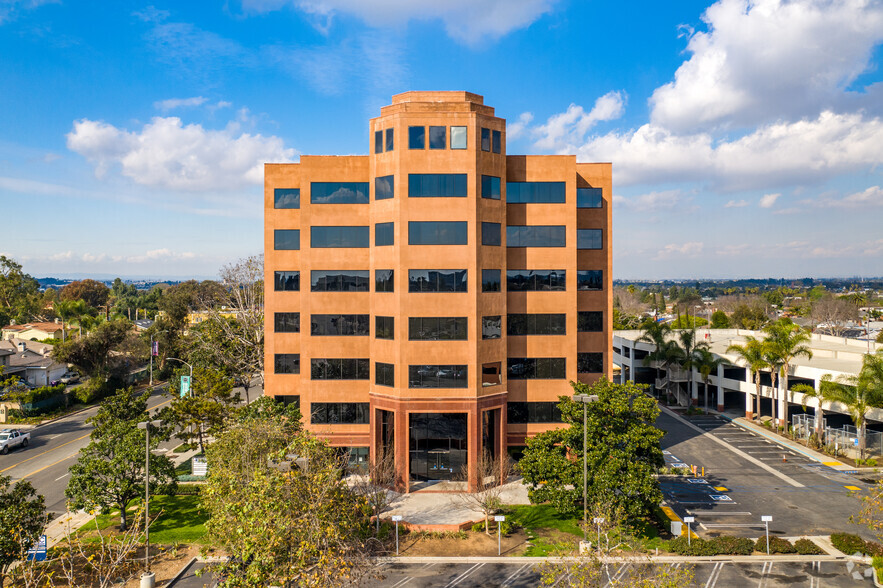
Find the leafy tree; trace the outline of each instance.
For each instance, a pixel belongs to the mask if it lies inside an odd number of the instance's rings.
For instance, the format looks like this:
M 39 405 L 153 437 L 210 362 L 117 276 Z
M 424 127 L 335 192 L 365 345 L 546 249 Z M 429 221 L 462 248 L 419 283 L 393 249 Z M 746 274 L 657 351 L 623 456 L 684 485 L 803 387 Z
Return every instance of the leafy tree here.
M 208 479 L 201 495 L 202 508 L 210 515 L 206 525 L 208 537 L 234 556 L 232 560 L 215 566 L 213 571 L 226 576 L 225 587 L 262 587 L 275 584 L 314 587 L 357 585 L 370 566 L 362 539 L 368 528 L 367 509 L 364 499 L 348 487 L 341 475 L 343 464 L 337 451 L 304 432 L 286 430 L 275 420 L 257 419 L 245 424 L 239 424 L 222 433 L 207 449 L 209 469 Z M 295 456 L 302 459 L 303 468 L 297 464 Z
M 766 358 L 766 351 L 764 342 L 754 337 L 748 336 L 744 345 L 731 344 L 727 349 L 727 353 L 733 353 L 740 357 L 753 377 L 753 380 L 756 386 L 756 404 L 755 419 L 759 419 L 761 411 L 761 371 L 769 367 Z
M 671 328 L 676 330 L 689 329 L 693 329 L 697 327 L 701 327 L 707 325 L 708 321 L 704 318 L 687 314 L 685 315 L 680 315 L 673 321 L 669 324 Z
M 178 394 L 180 378 L 174 378 L 169 385 L 170 391 L 176 396 L 171 405 L 162 411 L 162 419 L 167 422 L 176 426 L 178 430 L 175 436 L 189 443 L 197 440 L 200 450 L 204 450 L 204 435 L 215 435 L 224 429 L 233 404 L 240 400 L 239 395 L 233 393 L 233 383 L 228 377 L 216 370 L 197 367 L 194 371 L 190 394 L 183 397 Z
M 836 402 L 844 405 L 859 431 L 861 458 L 864 459 L 864 452 L 866 444 L 866 422 L 869 411 L 875 408 L 883 408 L 883 351 L 879 351 L 875 354 L 865 354 L 863 358 L 862 367 L 857 375 L 840 376 L 836 379 L 832 378 L 830 374 L 823 375 L 820 385 L 822 399 L 832 402 Z
M 725 329 L 730 328 L 730 322 L 729 318 L 725 312 L 721 310 L 718 310 L 711 314 L 711 325 L 710 325 L 712 329 Z
M 159 309 L 165 312 L 168 318 L 177 329 L 185 328 L 187 316 L 190 312 L 208 305 L 213 305 L 224 297 L 223 288 L 218 282 L 209 280 L 198 282 L 194 280 L 190 280 L 165 289 L 159 304 Z
M 137 424 L 150 418 L 147 412 L 147 402 L 150 396 L 149 391 L 139 395 L 130 388 L 121 390 L 104 401 L 96 416 L 88 420 L 94 427 L 90 436 L 91 442 L 80 453 L 79 461 L 70 468 L 71 479 L 65 493 L 74 509 L 100 509 L 106 513 L 115 508 L 120 512 L 121 530 L 125 530 L 127 525 L 126 508 L 130 501 L 140 496 L 144 489 L 145 471 L 145 430 L 137 428 Z M 177 485 L 173 463 L 165 455 L 152 455 L 150 461 L 150 477 L 152 485 L 165 486 L 165 491 Z M 157 449 L 160 441 L 167 437 L 164 431 L 155 431 L 150 436 L 151 450 Z
M 106 380 L 112 376 L 117 376 L 125 369 L 127 357 L 120 355 L 111 357 L 111 352 L 117 350 L 125 343 L 127 338 L 134 335 L 130 332 L 131 323 L 123 319 L 119 320 L 102 322 L 88 336 L 70 340 L 54 346 L 53 351 L 53 356 L 57 361 L 74 364 L 82 373 L 94 378 Z
M 818 325 L 818 332 L 824 333 L 836 336 L 841 336 L 848 329 L 851 322 L 857 322 L 859 318 L 858 306 L 851 301 L 840 298 L 835 298 L 830 294 L 812 302 L 810 312 L 810 317 L 814 325 Z
M 735 327 L 752 330 L 758 330 L 770 321 L 769 320 L 766 310 L 755 305 L 743 304 L 739 304 L 732 313 L 732 321 Z
M 641 319 L 634 315 L 627 314 L 618 308 L 614 307 L 613 310 L 613 330 L 624 330 L 640 328 L 641 323 Z
M 22 271 L 22 266 L 4 255 L 0 255 L 0 325 L 4 326 L 9 324 L 13 320 L 20 324 L 30 321 L 39 311 L 39 283 L 31 276 Z
M 59 300 L 82 300 L 93 309 L 97 309 L 107 304 L 110 291 L 103 283 L 90 279 L 85 279 L 72 282 L 63 287 L 59 294 Z
M 66 331 L 67 323 L 76 318 L 89 314 L 89 306 L 82 300 L 61 300 L 54 303 L 54 312 L 62 321 L 62 334 L 63 332 L 62 342 L 66 342 Z
M 649 320 L 644 327 L 644 331 L 637 341 L 651 343 L 655 348 L 643 360 L 646 365 L 655 362 L 658 380 L 660 368 L 666 372 L 666 378 L 665 387 L 667 395 L 671 395 L 670 382 L 668 375 L 669 367 L 681 361 L 681 350 L 676 342 L 668 339 L 672 333 L 669 325 Z
M 590 386 L 583 383 L 570 382 L 575 392 L 598 395 L 599 401 L 587 404 L 587 454 L 589 474 L 587 496 L 590 503 L 602 503 L 621 510 L 625 519 L 632 520 L 648 515 L 662 498 L 655 472 L 664 462 L 659 442 L 664 433 L 653 425 L 660 412 L 657 402 L 644 394 L 643 387 L 633 383 L 615 384 L 603 379 Z M 530 439 L 518 467 L 529 487 L 529 497 L 532 503 L 549 502 L 561 511 L 576 514 L 582 510 L 583 464 L 583 405 L 561 396 L 560 408 L 563 420 L 569 427 L 543 432 Z
M 8 573 L 11 565 L 24 557 L 26 553 L 38 540 L 48 522 L 48 517 L 45 512 L 44 498 L 36 492 L 30 482 L 23 480 L 12 485 L 11 477 L 0 475 L 0 586 L 4 586 L 4 580 Z

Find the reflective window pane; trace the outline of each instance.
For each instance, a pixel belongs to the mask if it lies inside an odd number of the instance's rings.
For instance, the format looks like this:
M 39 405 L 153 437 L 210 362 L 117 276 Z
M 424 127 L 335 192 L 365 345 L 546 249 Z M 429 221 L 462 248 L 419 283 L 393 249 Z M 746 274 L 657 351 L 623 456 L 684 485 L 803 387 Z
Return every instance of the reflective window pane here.
M 409 365 L 409 388 L 468 388 L 468 371 L 466 365 Z
M 311 292 L 369 292 L 369 270 L 311 270 Z
M 600 188 L 577 188 L 577 208 L 601 208 L 603 204 L 602 189 Z
M 455 221 L 422 222 L 418 221 L 409 221 L 409 245 L 467 245 L 467 223 Z
M 561 225 L 533 225 L 525 226 L 509 225 L 507 228 L 507 247 L 565 247 L 565 226 Z
M 514 424 L 543 423 L 557 423 L 562 422 L 561 413 L 557 402 L 507 402 L 507 422 Z
M 375 384 L 384 386 L 394 387 L 394 364 L 390 364 L 378 362 L 375 363 Z
M 386 223 L 379 223 L 375 224 L 375 246 L 390 246 L 394 245 L 394 222 L 388 222 Z
M 355 314 L 345 315 L 313 314 L 311 317 L 311 335 L 316 336 L 369 336 L 369 315 Z
M 588 250 L 597 250 L 603 248 L 602 229 L 577 229 L 577 249 Z
M 375 319 L 375 338 L 379 339 L 394 340 L 394 317 L 376 316 Z
M 467 197 L 467 174 L 409 174 L 408 178 L 409 182 L 409 197 Z
M 274 373 L 279 374 L 300 374 L 300 354 L 275 354 L 274 359 Z
M 482 234 L 482 245 L 493 246 L 501 246 L 501 227 L 500 223 L 481 222 Z
M 451 149 L 467 149 L 467 126 L 450 126 L 451 138 Z
M 394 147 L 394 129 L 390 128 L 391 129 L 386 129 L 385 134 L 385 151 L 392 151 Z
M 490 129 L 482 128 L 481 131 L 481 150 L 489 152 L 491 148 L 491 136 Z
M 375 271 L 375 292 L 394 292 L 394 270 L 383 270 L 379 269 Z
M 274 274 L 275 291 L 299 291 L 299 271 L 276 271 Z
M 507 290 L 511 292 L 524 291 L 565 291 L 566 277 L 566 270 L 507 270 Z
M 383 132 L 380 130 L 375 132 L 375 141 L 374 150 L 375 154 L 379 154 L 383 152 Z
M 566 198 L 566 186 L 565 182 L 507 182 L 507 203 L 511 204 L 516 203 L 564 203 Z
M 310 420 L 312 424 L 334 425 L 339 424 L 368 424 L 370 414 L 369 403 L 325 403 L 313 402 L 311 405 L 311 411 Z
M 486 387 L 498 385 L 502 384 L 501 362 L 494 362 L 482 364 L 482 386 Z
M 482 271 L 482 292 L 497 292 L 501 291 L 501 270 L 495 269 L 486 269 Z
M 493 153 L 501 154 L 502 139 L 501 138 L 501 131 L 497 130 L 492 130 L 492 149 Z
M 589 352 L 585 353 L 577 353 L 577 369 L 578 373 L 601 373 L 604 371 L 603 366 L 603 352 Z
M 394 197 L 394 176 L 392 175 L 375 178 L 375 200 L 390 199 Z
M 311 226 L 311 248 L 368 248 L 370 245 L 370 231 L 368 226 Z
M 448 129 L 444 126 L 429 126 L 429 141 L 430 149 L 446 149 L 447 145 L 446 136 L 446 131 Z
M 298 230 L 287 229 L 279 230 L 274 230 L 274 250 L 300 250 L 300 231 Z
M 501 197 L 501 181 L 499 177 L 482 175 L 482 183 L 481 192 L 482 198 L 499 200 Z
M 467 340 L 467 317 L 409 317 L 409 340 L 416 341 L 466 340 Z
M 425 149 L 425 126 L 409 126 L 409 149 Z
M 603 270 L 579 270 L 577 273 L 577 290 L 585 291 L 603 290 Z
M 515 313 L 507 315 L 507 334 L 511 336 L 540 335 L 562 335 L 566 334 L 566 314 L 518 314 Z
M 367 204 L 369 201 L 369 186 L 367 182 L 311 182 L 311 204 Z
M 300 333 L 300 313 L 294 312 L 274 313 L 274 332 L 281 333 Z
M 511 379 L 564 379 L 566 376 L 566 362 L 565 358 L 508 358 L 508 377 Z
M 313 358 L 311 361 L 311 380 L 351 380 L 368 379 L 368 370 L 369 360 L 361 358 Z
M 501 338 L 502 332 L 502 319 L 500 315 L 494 316 L 482 316 L 482 339 L 497 339 Z
M 601 332 L 603 329 L 603 311 L 579 311 L 577 316 L 578 322 L 578 332 Z
M 467 270 L 409 270 L 409 292 L 415 293 L 420 292 L 432 293 L 443 292 L 467 292 Z
M 279 209 L 300 209 L 300 189 L 296 188 L 288 189 L 278 188 L 274 190 L 274 208 Z

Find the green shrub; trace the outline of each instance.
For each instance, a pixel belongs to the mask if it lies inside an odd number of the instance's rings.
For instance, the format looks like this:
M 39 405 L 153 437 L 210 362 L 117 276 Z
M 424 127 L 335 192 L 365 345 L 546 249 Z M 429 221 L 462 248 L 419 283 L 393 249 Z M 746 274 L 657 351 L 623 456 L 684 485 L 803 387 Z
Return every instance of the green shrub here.
M 65 384 L 58 384 L 54 386 L 44 386 L 31 390 L 16 392 L 10 395 L 15 400 L 23 404 L 35 404 L 41 401 L 49 399 L 62 394 L 65 388 Z
M 713 547 L 717 554 L 722 555 L 751 555 L 755 548 L 755 544 L 749 538 L 739 537 L 721 536 L 710 539 L 709 542 Z
M 806 538 L 802 538 L 794 541 L 794 547 L 797 553 L 801 555 L 820 555 L 824 553 L 823 550 L 810 540 Z
M 508 521 L 504 521 L 500 524 L 499 522 L 500 530 L 503 536 L 507 536 L 513 532 L 517 527 L 515 524 Z M 474 532 L 485 532 L 485 521 L 480 521 L 471 525 L 471 530 Z M 497 523 L 491 520 L 490 524 L 491 534 L 497 534 Z
M 830 536 L 831 542 L 835 548 L 847 555 L 852 555 L 856 553 L 860 553 L 864 554 L 868 551 L 866 541 L 855 534 L 845 533 L 835 533 Z
M 681 536 L 674 539 L 669 542 L 669 549 L 674 553 L 687 556 L 710 556 L 717 555 L 716 545 L 710 541 L 698 538 L 693 538 L 688 544 L 688 540 L 686 536 Z
M 769 554 L 792 554 L 797 552 L 794 545 L 792 545 L 790 541 L 777 536 L 771 535 L 769 537 Z M 755 549 L 760 552 L 766 553 L 767 547 L 767 540 L 766 535 L 759 537 L 755 544 Z
M 877 460 L 874 458 L 868 458 L 866 459 L 855 459 L 856 466 L 863 467 L 877 467 Z

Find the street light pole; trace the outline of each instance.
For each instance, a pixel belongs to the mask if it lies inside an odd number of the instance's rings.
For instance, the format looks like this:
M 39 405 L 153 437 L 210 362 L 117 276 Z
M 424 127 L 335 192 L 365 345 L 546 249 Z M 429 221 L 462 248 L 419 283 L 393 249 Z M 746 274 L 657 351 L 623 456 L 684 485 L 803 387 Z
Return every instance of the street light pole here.
M 150 340 L 150 367 L 149 384 L 152 388 L 153 382 L 153 364 L 154 350 L 153 346 L 154 342 L 154 335 L 159 335 L 159 334 L 167 332 L 167 330 L 163 330 L 155 333 L 151 333 Z
M 145 421 L 137 423 L 137 428 L 145 430 L 146 439 L 145 466 L 145 568 L 145 573 L 142 577 L 141 586 L 153 587 L 154 577 L 151 573 L 150 568 L 149 511 L 149 484 L 150 442 L 149 440 L 151 427 L 158 427 L 162 425 L 162 421 L 157 420 Z
M 584 412 L 583 427 L 584 431 L 583 440 L 583 496 L 584 514 L 583 518 L 584 536 L 584 543 L 587 543 L 587 407 L 588 403 L 598 401 L 599 397 L 595 395 L 577 394 L 572 397 L 574 401 L 582 403 L 584 408 Z
M 189 395 L 192 396 L 193 382 L 192 378 L 193 376 L 193 366 L 189 363 L 183 360 L 177 358 L 169 357 L 168 356 L 167 361 L 170 360 L 177 361 L 183 364 L 188 366 L 190 371 L 189 370 L 190 386 Z

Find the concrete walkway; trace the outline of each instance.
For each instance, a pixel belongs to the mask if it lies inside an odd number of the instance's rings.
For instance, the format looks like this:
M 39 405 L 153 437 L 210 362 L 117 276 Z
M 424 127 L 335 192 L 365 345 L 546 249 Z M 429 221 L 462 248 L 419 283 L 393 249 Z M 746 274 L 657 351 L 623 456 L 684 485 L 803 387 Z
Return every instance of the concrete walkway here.
M 713 414 L 717 414 L 739 426 L 797 453 L 801 454 L 830 468 L 842 473 L 857 473 L 857 468 L 843 463 L 836 459 L 816 451 L 794 441 L 785 438 L 762 426 L 756 424 L 743 417 L 734 417 L 730 415 L 709 410 Z

